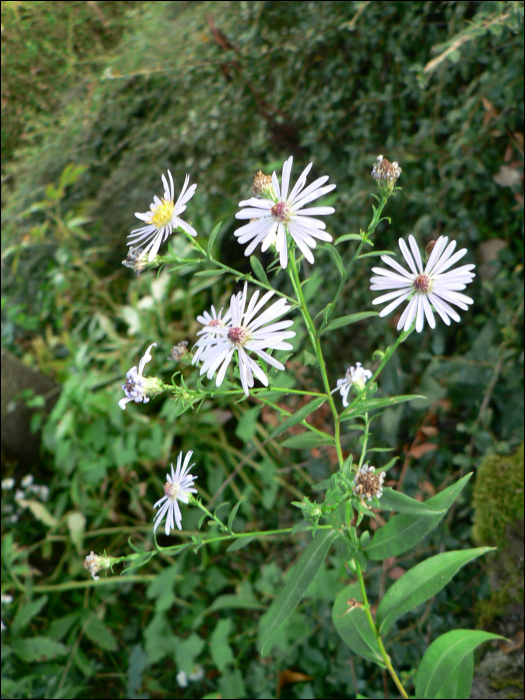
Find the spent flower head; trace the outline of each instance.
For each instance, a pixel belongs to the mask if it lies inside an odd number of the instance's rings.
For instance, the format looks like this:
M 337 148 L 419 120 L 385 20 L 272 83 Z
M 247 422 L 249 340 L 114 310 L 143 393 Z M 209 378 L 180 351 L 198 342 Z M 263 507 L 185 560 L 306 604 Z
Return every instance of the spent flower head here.
M 158 344 L 153 342 L 147 349 L 138 366 L 133 367 L 126 373 L 126 383 L 121 387 L 127 396 L 119 401 L 119 406 L 124 410 L 128 402 L 133 401 L 137 403 L 141 402 L 145 403 L 149 402 L 150 398 L 164 392 L 164 385 L 162 381 L 155 377 L 145 377 L 143 374 L 146 363 L 152 359 L 151 348 Z
M 277 198 L 273 189 L 272 176 L 264 174 L 260 169 L 255 175 L 252 187 L 252 196 L 257 198 L 262 197 L 272 199 Z
M 162 174 L 162 180 L 164 187 L 164 197 L 161 199 L 155 195 L 149 211 L 145 213 L 135 213 L 136 217 L 143 221 L 146 225 L 130 232 L 128 245 L 133 247 L 137 244 L 146 245 L 141 254 L 140 258 L 147 256 L 148 262 L 152 262 L 157 254 L 161 244 L 172 234 L 175 229 L 180 228 L 192 236 L 197 236 L 196 230 L 179 216 L 187 209 L 186 204 L 193 196 L 197 187 L 196 183 L 188 187 L 190 176 L 186 175 L 184 185 L 178 199 L 174 203 L 174 182 L 170 171 L 168 170 L 169 183 L 164 174 Z
M 101 578 L 96 574 L 101 570 L 103 570 L 111 567 L 112 558 L 105 555 L 104 556 L 95 554 L 93 550 L 85 559 L 84 562 L 84 568 L 88 570 L 94 580 L 97 581 Z
M 371 501 L 373 497 L 380 498 L 383 491 L 383 484 L 385 477 L 385 472 L 376 472 L 374 466 L 364 465 L 357 471 L 354 479 L 353 486 L 354 493 L 363 501 L 366 500 Z
M 383 195 L 389 196 L 392 192 L 399 177 L 402 171 L 397 162 L 391 162 L 389 161 L 381 155 L 376 158 L 377 159 L 371 174 L 376 181 L 378 188 Z
M 366 382 L 372 377 L 372 372 L 363 368 L 360 362 L 356 362 L 356 366 L 348 369 L 344 378 L 337 380 L 337 385 L 343 400 L 343 406 L 347 407 L 349 405 L 348 396 L 351 388 L 353 387 L 357 394 L 364 390 Z
M 258 194 L 238 204 L 242 208 L 236 215 L 236 219 L 250 219 L 249 223 L 236 230 L 234 234 L 241 244 L 251 241 L 245 251 L 246 256 L 250 256 L 260 243 L 263 253 L 273 244 L 280 255 L 280 264 L 283 269 L 287 267 L 288 255 L 287 231 L 304 256 L 311 263 L 315 262 L 311 249 L 316 247 L 316 239 L 331 242 L 333 237 L 324 231 L 326 224 L 312 216 L 333 214 L 335 210 L 331 207 L 302 207 L 335 189 L 336 184 L 323 186 L 330 176 L 324 176 L 316 180 L 305 189 L 306 178 L 313 164 L 309 164 L 300 176 L 295 185 L 290 192 L 290 181 L 293 157 L 290 157 L 283 165 L 281 186 L 275 172 L 272 176 L 272 188 L 270 189 L 264 175 L 260 172 L 261 178 L 253 185 Z
M 137 247 L 137 248 L 129 247 L 126 259 L 121 263 L 128 268 L 133 270 L 138 277 L 147 267 L 148 263 L 142 249 Z
M 171 463 L 171 474 L 166 475 L 166 482 L 164 486 L 164 497 L 155 503 L 154 508 L 160 507 L 154 518 L 154 527 L 153 531 L 155 532 L 166 514 L 165 534 L 169 535 L 175 523 L 180 531 L 182 518 L 178 501 L 186 504 L 189 503 L 192 494 L 198 491 L 193 487 L 196 476 L 192 476 L 189 471 L 195 464 L 189 465 L 193 452 L 189 451 L 186 455 L 183 463 L 182 459 L 183 453 L 181 452 L 177 459 L 177 467 L 176 471 Z
M 373 300 L 373 304 L 391 302 L 379 313 L 380 317 L 386 316 L 409 297 L 410 299 L 398 322 L 397 329 L 409 330 L 415 318 L 417 332 L 422 332 L 425 316 L 431 328 L 435 328 L 436 323 L 433 308 L 446 324 L 450 325 L 452 319 L 459 322 L 460 318 L 450 303 L 466 311 L 472 299 L 460 293 L 475 276 L 472 272 L 476 265 L 470 264 L 451 270 L 449 269 L 467 253 L 466 248 L 454 253 L 456 242 L 448 244 L 448 237 L 440 236 L 433 247 L 424 270 L 421 255 L 414 237 L 409 235 L 410 252 L 404 240 L 399 238 L 399 246 L 410 270 L 404 268 L 390 256 L 382 255 L 380 259 L 395 271 L 382 268 L 371 268 L 379 276 L 371 277 L 371 289 L 384 291 L 390 289 L 394 290 Z
M 170 355 L 167 359 L 170 361 L 179 361 L 188 354 L 188 341 L 184 341 L 179 342 L 176 346 L 173 346 Z
M 229 318 L 226 326 L 215 325 L 206 326 L 203 331 L 210 334 L 205 345 L 200 347 L 200 354 L 194 357 L 194 364 L 198 358 L 203 364 L 199 374 L 207 373 L 207 378 L 211 379 L 217 370 L 216 386 L 221 386 L 228 367 L 235 352 L 237 352 L 241 382 L 245 394 L 249 396 L 249 388 L 254 387 L 254 374 L 264 386 L 268 386 L 268 377 L 247 352 L 251 351 L 272 366 L 283 371 L 285 366 L 265 351 L 269 349 L 280 350 L 291 350 L 294 346 L 284 341 L 295 336 L 295 332 L 283 330 L 294 324 L 292 320 L 274 322 L 291 308 L 284 299 L 280 299 L 257 316 L 268 300 L 274 295 L 273 291 L 268 292 L 259 300 L 259 289 L 253 294 L 246 310 L 247 294 L 247 283 L 243 291 L 231 297 L 229 313 L 223 318 Z

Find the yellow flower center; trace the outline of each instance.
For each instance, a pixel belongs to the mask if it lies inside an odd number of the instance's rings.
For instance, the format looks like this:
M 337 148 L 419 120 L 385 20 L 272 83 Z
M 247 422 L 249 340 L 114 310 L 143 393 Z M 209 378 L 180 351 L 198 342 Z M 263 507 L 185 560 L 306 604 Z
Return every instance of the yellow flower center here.
M 172 200 L 167 200 L 163 198 L 162 200 L 162 204 L 158 206 L 153 215 L 151 221 L 159 228 L 167 225 L 171 220 L 173 216 L 174 208 L 174 204 Z

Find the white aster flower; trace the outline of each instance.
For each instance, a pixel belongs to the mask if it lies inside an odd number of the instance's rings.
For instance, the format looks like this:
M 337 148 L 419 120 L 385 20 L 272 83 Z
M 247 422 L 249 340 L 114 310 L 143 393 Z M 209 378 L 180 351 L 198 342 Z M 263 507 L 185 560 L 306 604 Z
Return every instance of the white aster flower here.
M 1 594 L 1 604 L 6 605 L 10 605 L 13 601 L 13 596 L 9 594 Z
M 21 483 L 22 488 L 26 488 L 32 484 L 34 480 L 34 478 L 32 474 L 27 474 L 22 478 Z
M 363 368 L 360 362 L 356 362 L 356 366 L 348 369 L 346 373 L 345 378 L 337 380 L 337 385 L 343 400 L 343 406 L 347 407 L 349 404 L 348 395 L 351 388 L 353 385 L 358 392 L 363 390 L 366 383 L 372 376 L 372 372 Z
M 189 450 L 182 464 L 182 451 L 177 458 L 177 468 L 175 472 L 171 463 L 171 474 L 166 475 L 167 480 L 164 486 L 164 497 L 155 503 L 154 508 L 160 507 L 154 518 L 154 533 L 156 530 L 166 514 L 165 534 L 169 535 L 175 523 L 180 531 L 181 529 L 181 513 L 178 501 L 187 504 L 190 499 L 190 494 L 198 492 L 193 486 L 196 478 L 188 472 L 195 464 L 189 465 L 193 452 Z
M 127 245 L 132 246 L 148 244 L 142 250 L 140 257 L 144 258 L 149 251 L 148 262 L 152 262 L 159 250 L 161 243 L 179 227 L 193 236 L 197 236 L 196 230 L 179 216 L 187 209 L 186 204 L 194 195 L 197 185 L 188 186 L 190 176 L 186 175 L 184 186 L 175 204 L 174 201 L 174 185 L 171 173 L 168 169 L 169 184 L 163 173 L 162 180 L 164 187 L 164 196 L 161 201 L 156 195 L 148 213 L 135 213 L 136 217 L 145 222 L 146 226 L 132 231 L 128 238 L 130 239 Z
M 245 252 L 246 256 L 250 256 L 260 242 L 262 251 L 267 250 L 269 246 L 274 244 L 280 255 L 280 262 L 283 269 L 287 267 L 288 255 L 286 234 L 287 230 L 306 259 L 313 264 L 314 258 L 310 249 L 316 247 L 315 239 L 330 242 L 333 238 L 323 230 L 327 227 L 325 223 L 311 216 L 332 214 L 335 210 L 331 207 L 320 207 L 302 208 L 307 204 L 333 190 L 336 184 L 322 186 L 330 177 L 324 176 L 316 180 L 305 189 L 306 178 L 313 164 L 307 166 L 289 194 L 289 187 L 293 156 L 283 164 L 281 187 L 275 171 L 272 176 L 273 199 L 254 197 L 239 203 L 239 207 L 247 207 L 236 213 L 236 219 L 251 219 L 249 223 L 236 230 L 235 234 L 241 244 L 251 241 Z
M 408 330 L 416 318 L 416 331 L 422 332 L 425 316 L 431 328 L 436 326 L 433 308 L 448 326 L 452 319 L 459 322 L 460 318 L 450 303 L 466 311 L 472 299 L 460 293 L 475 276 L 471 271 L 476 267 L 472 263 L 452 270 L 448 270 L 466 254 L 467 250 L 463 249 L 453 254 L 456 244 L 455 240 L 448 244 L 448 237 L 442 236 L 436 241 L 424 270 L 420 253 L 413 235 L 408 238 L 412 255 L 403 239 L 399 239 L 399 245 L 410 270 L 409 272 L 389 256 L 383 255 L 380 259 L 396 271 L 380 268 L 371 268 L 378 276 L 371 278 L 371 290 L 384 290 L 391 289 L 395 290 L 373 300 L 373 305 L 391 301 L 379 314 L 383 318 L 409 297 L 410 301 L 399 319 L 397 329 Z
M 195 345 L 196 350 L 191 364 L 196 364 L 203 353 L 217 336 L 216 328 L 225 328 L 231 324 L 231 312 L 227 310 L 226 315 L 222 316 L 223 309 L 221 308 L 218 315 L 214 306 L 212 305 L 211 310 L 211 314 L 207 311 L 197 317 L 197 321 L 205 327 L 196 334 L 201 336 Z
M 249 396 L 249 389 L 254 386 L 254 374 L 264 386 L 268 386 L 268 378 L 256 362 L 248 355 L 248 351 L 252 351 L 267 363 L 280 370 L 285 370 L 284 365 L 266 352 L 267 349 L 282 350 L 291 350 L 294 346 L 284 341 L 295 336 L 295 331 L 283 331 L 294 323 L 290 320 L 272 323 L 290 309 L 285 299 L 278 300 L 256 318 L 258 313 L 270 298 L 274 295 L 273 291 L 268 292 L 258 302 L 259 290 L 253 294 L 246 311 L 247 291 L 247 283 L 242 292 L 232 296 L 230 303 L 231 324 L 223 328 L 216 326 L 208 326 L 202 329 L 206 332 L 216 332 L 216 337 L 212 339 L 201 354 L 202 367 L 199 374 L 207 373 L 207 378 L 211 379 L 217 370 L 216 387 L 221 385 L 234 352 L 237 350 L 241 383 L 245 394 Z
M 4 490 L 11 490 L 15 487 L 15 482 L 14 478 L 10 477 L 7 477 L 1 481 L 1 488 Z
M 126 374 L 126 383 L 121 387 L 127 396 L 119 401 L 119 405 L 121 409 L 125 410 L 127 403 L 131 401 L 138 403 L 142 402 L 145 403 L 149 402 L 151 396 L 155 396 L 163 391 L 163 383 L 157 378 L 144 377 L 143 374 L 146 363 L 152 359 L 151 348 L 158 344 L 152 343 L 147 349 L 139 364 L 138 371 L 136 366 L 132 367 Z

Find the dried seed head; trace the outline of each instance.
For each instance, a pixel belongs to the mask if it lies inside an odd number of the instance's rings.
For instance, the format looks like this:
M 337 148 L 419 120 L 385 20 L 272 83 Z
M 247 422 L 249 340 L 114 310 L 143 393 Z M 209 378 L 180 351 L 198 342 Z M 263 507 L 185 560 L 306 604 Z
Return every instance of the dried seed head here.
M 255 176 L 253 181 L 252 192 L 254 197 L 260 197 L 269 194 L 273 192 L 272 177 L 271 175 L 266 175 L 259 170 Z
M 371 501 L 373 497 L 380 498 L 384 489 L 382 487 L 385 476 L 385 472 L 376 473 L 374 467 L 365 465 L 359 469 L 354 479 L 354 493 L 363 500 Z

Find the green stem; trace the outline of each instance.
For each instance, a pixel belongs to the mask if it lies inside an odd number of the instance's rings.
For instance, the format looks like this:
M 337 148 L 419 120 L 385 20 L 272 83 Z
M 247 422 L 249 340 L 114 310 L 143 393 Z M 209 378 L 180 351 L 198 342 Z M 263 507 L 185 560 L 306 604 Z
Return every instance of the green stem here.
M 295 259 L 295 250 L 290 250 L 289 263 L 288 267 L 291 281 L 294 288 L 302 315 L 316 356 L 318 361 L 328 401 L 334 418 L 335 436 L 335 444 L 340 468 L 344 462 L 340 442 L 340 418 L 334 403 L 330 388 L 325 362 L 321 347 L 320 340 L 316 332 L 315 326 L 304 298 Z
M 228 532 L 227 526 L 222 523 L 222 521 L 209 511 L 199 499 L 194 498 L 190 501 L 195 505 L 201 510 L 212 520 L 217 523 L 223 532 Z
M 367 598 L 362 571 L 360 566 L 355 559 L 354 562 L 358 579 L 363 603 L 363 609 L 367 618 L 370 627 L 376 639 L 380 653 L 389 672 L 394 682 L 403 698 L 407 699 L 409 698 L 394 669 L 391 663 L 390 658 L 386 651 L 379 633 L 376 628 L 370 609 L 370 606 Z
M 380 203 L 377 209 L 374 210 L 374 215 L 365 235 L 362 231 L 362 239 L 359 244 L 357 249 L 349 263 L 345 267 L 345 272 L 340 282 L 337 290 L 332 301 L 333 305 L 329 310 L 319 330 L 320 333 L 325 328 L 328 323 L 329 318 L 332 312 L 335 308 L 336 303 L 343 291 L 352 268 L 358 258 L 365 243 L 374 232 L 379 222 L 383 210 L 389 197 L 382 195 Z
M 368 443 L 370 420 L 369 422 L 368 411 L 365 414 L 365 431 L 364 429 L 362 448 L 359 463 L 359 470 L 362 466 L 366 455 L 367 442 Z

